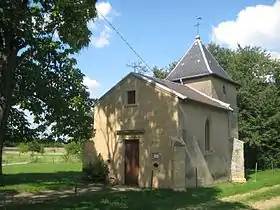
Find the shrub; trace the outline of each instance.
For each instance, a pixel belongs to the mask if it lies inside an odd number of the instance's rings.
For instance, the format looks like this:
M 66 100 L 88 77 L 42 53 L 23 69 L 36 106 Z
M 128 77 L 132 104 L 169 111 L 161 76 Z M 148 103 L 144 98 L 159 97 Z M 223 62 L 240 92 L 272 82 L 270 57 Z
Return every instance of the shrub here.
M 67 153 L 63 155 L 62 158 L 65 163 L 69 163 L 71 159 L 71 156 Z
M 78 155 L 80 154 L 82 150 L 82 146 L 81 143 L 77 142 L 71 142 L 65 145 L 65 147 L 66 153 L 70 155 Z
M 29 150 L 29 145 L 25 143 L 21 143 L 18 145 L 18 149 L 19 153 L 27 153 Z
M 29 144 L 29 151 L 34 152 L 40 152 L 41 148 L 39 143 L 36 141 L 31 141 L 33 142 L 29 142 L 28 146 Z
M 87 167 L 83 168 L 83 171 L 85 175 L 85 179 L 89 181 L 92 181 L 96 183 L 106 183 L 108 176 L 109 171 L 108 168 L 107 164 L 100 158 L 98 158 L 94 163 L 90 163 Z

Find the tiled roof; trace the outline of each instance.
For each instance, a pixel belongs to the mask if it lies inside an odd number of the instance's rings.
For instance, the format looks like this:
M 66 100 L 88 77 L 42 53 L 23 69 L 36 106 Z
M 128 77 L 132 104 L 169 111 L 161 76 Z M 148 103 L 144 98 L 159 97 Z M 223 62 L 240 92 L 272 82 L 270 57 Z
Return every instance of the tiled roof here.
M 215 99 L 193 88 L 188 85 L 184 85 L 163 79 L 154 78 L 149 76 L 136 73 L 133 72 L 129 74 L 131 74 L 136 77 L 145 80 L 145 81 L 156 85 L 160 88 L 164 89 L 178 96 L 179 98 L 184 99 L 190 99 L 194 101 L 210 105 L 216 107 L 228 110 L 232 110 L 232 109 L 229 104 L 228 104 L 217 99 Z
M 166 78 L 168 80 L 173 81 L 177 81 L 181 79 L 193 78 L 196 77 L 208 75 L 214 75 L 222 78 L 231 82 L 233 82 L 232 80 L 225 70 L 221 67 L 217 61 L 213 56 L 203 44 L 198 36 L 194 42 L 191 47 L 185 54 L 178 63 L 175 67 Z

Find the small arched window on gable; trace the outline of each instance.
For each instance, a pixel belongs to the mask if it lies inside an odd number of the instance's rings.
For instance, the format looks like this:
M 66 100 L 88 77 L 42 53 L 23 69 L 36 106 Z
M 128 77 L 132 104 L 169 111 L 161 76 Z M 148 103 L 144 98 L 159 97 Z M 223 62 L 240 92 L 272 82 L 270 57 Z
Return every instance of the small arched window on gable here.
M 208 117 L 205 122 L 205 151 L 210 151 L 210 122 Z

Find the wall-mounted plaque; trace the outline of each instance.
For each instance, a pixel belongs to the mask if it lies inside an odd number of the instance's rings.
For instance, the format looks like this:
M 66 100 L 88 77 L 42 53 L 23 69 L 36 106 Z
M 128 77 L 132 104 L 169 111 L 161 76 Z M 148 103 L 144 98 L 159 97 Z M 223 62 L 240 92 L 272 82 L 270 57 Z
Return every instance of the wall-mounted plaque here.
M 152 160 L 155 161 L 160 160 L 161 156 L 161 153 L 155 152 L 156 153 L 152 153 Z

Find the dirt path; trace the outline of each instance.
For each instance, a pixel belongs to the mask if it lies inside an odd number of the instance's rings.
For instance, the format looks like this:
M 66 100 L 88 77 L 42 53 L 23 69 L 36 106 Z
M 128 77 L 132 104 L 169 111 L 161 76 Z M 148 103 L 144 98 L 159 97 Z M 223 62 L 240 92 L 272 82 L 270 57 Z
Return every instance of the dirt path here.
M 262 193 L 266 191 L 271 190 L 278 188 L 280 188 L 280 185 L 274 185 L 270 187 L 264 187 L 258 190 L 255 190 L 247 193 L 239 194 L 223 198 L 219 199 L 222 201 L 239 201 L 243 199 L 245 199 L 250 196 L 257 194 Z
M 250 204 L 251 207 L 258 210 L 268 210 L 275 207 L 280 206 L 280 196 L 267 200 L 266 200 L 255 202 Z
M 249 202 L 251 203 L 246 202 L 246 198 L 247 198 L 253 195 L 261 193 L 278 188 L 280 188 L 280 185 L 273 185 L 275 186 L 261 188 L 261 189 L 246 193 L 240 194 L 219 199 L 218 200 L 224 202 L 238 202 L 243 203 L 249 206 L 253 209 L 260 210 L 270 209 L 274 207 L 280 206 L 280 196 L 267 200 L 262 200 L 255 202 Z M 16 194 L 12 196 L 8 195 L 6 196 L 5 203 L 32 203 L 45 200 L 56 198 L 56 199 L 75 195 L 75 189 L 68 189 L 70 190 L 58 191 L 47 191 L 35 193 L 27 193 L 25 192 Z M 86 193 L 96 192 L 104 189 L 104 186 L 93 185 L 89 185 L 86 187 L 78 188 L 76 193 L 79 195 Z M 112 192 L 117 191 L 140 190 L 141 189 L 135 188 L 128 188 L 120 186 L 116 187 L 110 187 Z M 214 207 L 218 201 L 212 202 L 203 203 L 200 207 L 196 206 L 193 209 L 199 209 L 204 206 L 212 206 Z M 191 206 L 189 209 L 192 209 Z M 1 201 L 0 204 L 1 207 Z
M 51 190 L 47 191 L 30 193 L 28 192 L 22 192 L 14 194 L 13 193 L 9 193 L 5 194 L 0 192 L 0 208 L 5 202 L 5 204 L 12 203 L 34 203 L 39 201 L 40 202 L 53 199 L 65 198 L 66 197 L 78 195 L 79 196 L 86 193 L 90 193 L 95 192 L 106 189 L 103 185 L 91 184 L 85 187 L 74 189 L 74 188 L 66 190 L 56 191 Z M 138 190 L 136 191 L 140 190 L 139 188 L 127 187 L 120 186 L 118 187 L 110 187 L 111 192 L 125 191 L 134 190 L 132 191 Z M 6 201 L 1 203 L 1 198 Z
M 6 166 L 15 165 L 22 165 L 29 164 L 32 162 L 17 162 L 13 163 L 2 163 L 2 166 Z

